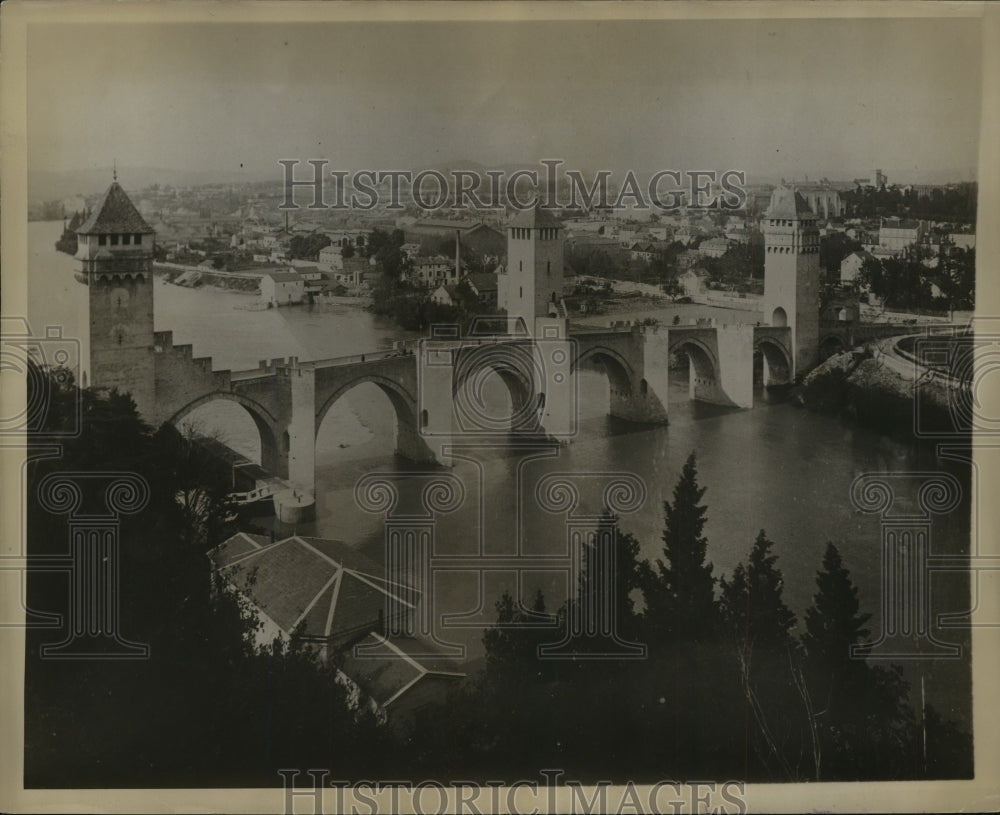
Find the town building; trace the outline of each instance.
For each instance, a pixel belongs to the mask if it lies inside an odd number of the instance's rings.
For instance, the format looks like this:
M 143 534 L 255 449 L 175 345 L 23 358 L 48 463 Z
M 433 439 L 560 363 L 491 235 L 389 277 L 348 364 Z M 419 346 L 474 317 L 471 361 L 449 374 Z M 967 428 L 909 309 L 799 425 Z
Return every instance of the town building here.
M 949 241 L 957 248 L 964 249 L 974 249 L 976 245 L 976 237 L 975 233 L 950 233 L 948 236 Z
M 841 261 L 840 272 L 840 283 L 847 285 L 853 285 L 857 279 L 865 262 L 876 259 L 871 253 L 864 251 L 854 251 L 849 254 Z
M 268 645 L 276 639 L 288 643 L 294 635 L 324 662 L 336 656 L 343 661 L 337 676 L 356 700 L 362 693 L 373 701 L 377 713 L 399 725 L 426 704 L 443 699 L 455 680 L 464 677 L 454 660 L 432 656 L 438 650 L 420 638 L 393 633 L 411 631 L 420 600 L 419 592 L 407 585 L 387 579 L 386 570 L 345 542 L 296 535 L 277 541 L 264 536 L 238 532 L 208 553 L 215 571 L 248 602 L 260 626 L 255 634 L 257 645 Z
M 885 218 L 881 220 L 878 238 L 879 247 L 895 255 L 901 254 L 914 245 L 921 241 L 925 230 L 923 223 L 919 221 L 894 218 Z
M 318 263 L 321 269 L 328 272 L 335 271 L 339 271 L 343 269 L 343 247 L 338 243 L 334 243 L 320 250 L 318 257 Z
M 703 257 L 720 258 L 728 251 L 730 245 L 727 239 L 723 238 L 711 238 L 701 243 L 698 247 L 698 251 Z
M 441 255 L 436 255 L 429 257 L 418 257 L 411 262 L 411 267 L 406 279 L 414 283 L 428 287 L 457 283 L 457 278 L 454 261 Z
M 430 296 L 431 301 L 440 305 L 453 306 L 457 306 L 462 301 L 456 285 L 450 284 L 442 284 L 435 289 Z
M 305 295 L 305 282 L 299 273 L 292 271 L 271 271 L 262 276 L 260 283 L 260 291 L 261 299 L 266 303 L 273 306 L 278 306 L 302 303 Z
M 470 290 L 482 306 L 488 309 L 495 309 L 498 304 L 498 278 L 496 274 L 488 273 L 468 274 L 464 279 Z

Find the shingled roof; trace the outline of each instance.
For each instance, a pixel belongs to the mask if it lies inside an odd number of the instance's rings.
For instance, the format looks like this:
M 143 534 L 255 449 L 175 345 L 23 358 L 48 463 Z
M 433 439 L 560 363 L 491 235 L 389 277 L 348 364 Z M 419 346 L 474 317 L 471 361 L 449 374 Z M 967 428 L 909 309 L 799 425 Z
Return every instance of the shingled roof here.
M 92 234 L 113 234 L 118 233 L 151 234 L 155 232 L 142 217 L 120 185 L 115 181 L 110 186 L 85 223 L 77 229 L 77 234 L 87 235 Z

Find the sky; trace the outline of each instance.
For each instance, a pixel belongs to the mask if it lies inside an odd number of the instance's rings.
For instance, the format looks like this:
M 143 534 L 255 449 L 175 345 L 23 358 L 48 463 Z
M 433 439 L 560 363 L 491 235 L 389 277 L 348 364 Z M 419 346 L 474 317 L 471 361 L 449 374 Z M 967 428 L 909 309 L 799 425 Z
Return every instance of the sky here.
M 981 45 L 978 19 L 486 23 L 174 24 L 33 24 L 28 35 L 28 110 L 29 172 L 108 167 L 153 167 L 280 179 L 279 159 L 327 158 L 336 170 L 414 168 L 463 159 L 491 166 L 559 158 L 580 170 L 743 169 L 753 177 L 853 179 L 877 167 L 913 176 L 944 170 L 974 173 L 978 151 Z

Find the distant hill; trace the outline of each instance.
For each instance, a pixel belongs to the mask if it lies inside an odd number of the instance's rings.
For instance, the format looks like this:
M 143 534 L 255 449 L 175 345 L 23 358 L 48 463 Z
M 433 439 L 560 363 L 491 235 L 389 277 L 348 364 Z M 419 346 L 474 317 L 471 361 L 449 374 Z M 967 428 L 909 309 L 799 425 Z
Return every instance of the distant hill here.
M 103 191 L 112 181 L 112 167 L 90 168 L 67 171 L 52 171 L 48 170 L 28 171 L 28 203 L 33 204 L 45 201 L 91 195 Z M 243 183 L 261 180 L 258 173 L 247 172 L 182 170 L 151 167 L 118 167 L 118 180 L 129 189 L 141 189 L 155 183 L 162 185 L 189 186 L 217 183 Z

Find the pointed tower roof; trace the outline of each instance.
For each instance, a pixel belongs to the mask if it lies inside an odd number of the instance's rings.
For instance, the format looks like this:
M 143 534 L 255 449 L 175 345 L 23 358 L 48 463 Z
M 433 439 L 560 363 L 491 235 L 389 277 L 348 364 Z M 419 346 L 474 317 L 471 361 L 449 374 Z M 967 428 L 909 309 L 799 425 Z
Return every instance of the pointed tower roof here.
M 151 234 L 155 231 L 147 224 L 118 182 L 114 180 L 89 217 L 77 231 L 77 234 L 91 234 L 130 233 Z
M 533 207 L 521 211 L 508 223 L 508 227 L 525 228 L 535 229 L 540 228 L 562 228 L 563 224 L 553 215 L 551 211 L 542 207 L 541 204 L 536 203 Z
M 802 217 L 815 217 L 803 196 L 793 187 L 781 185 L 773 191 L 769 206 L 764 216 L 770 218 L 795 219 Z

